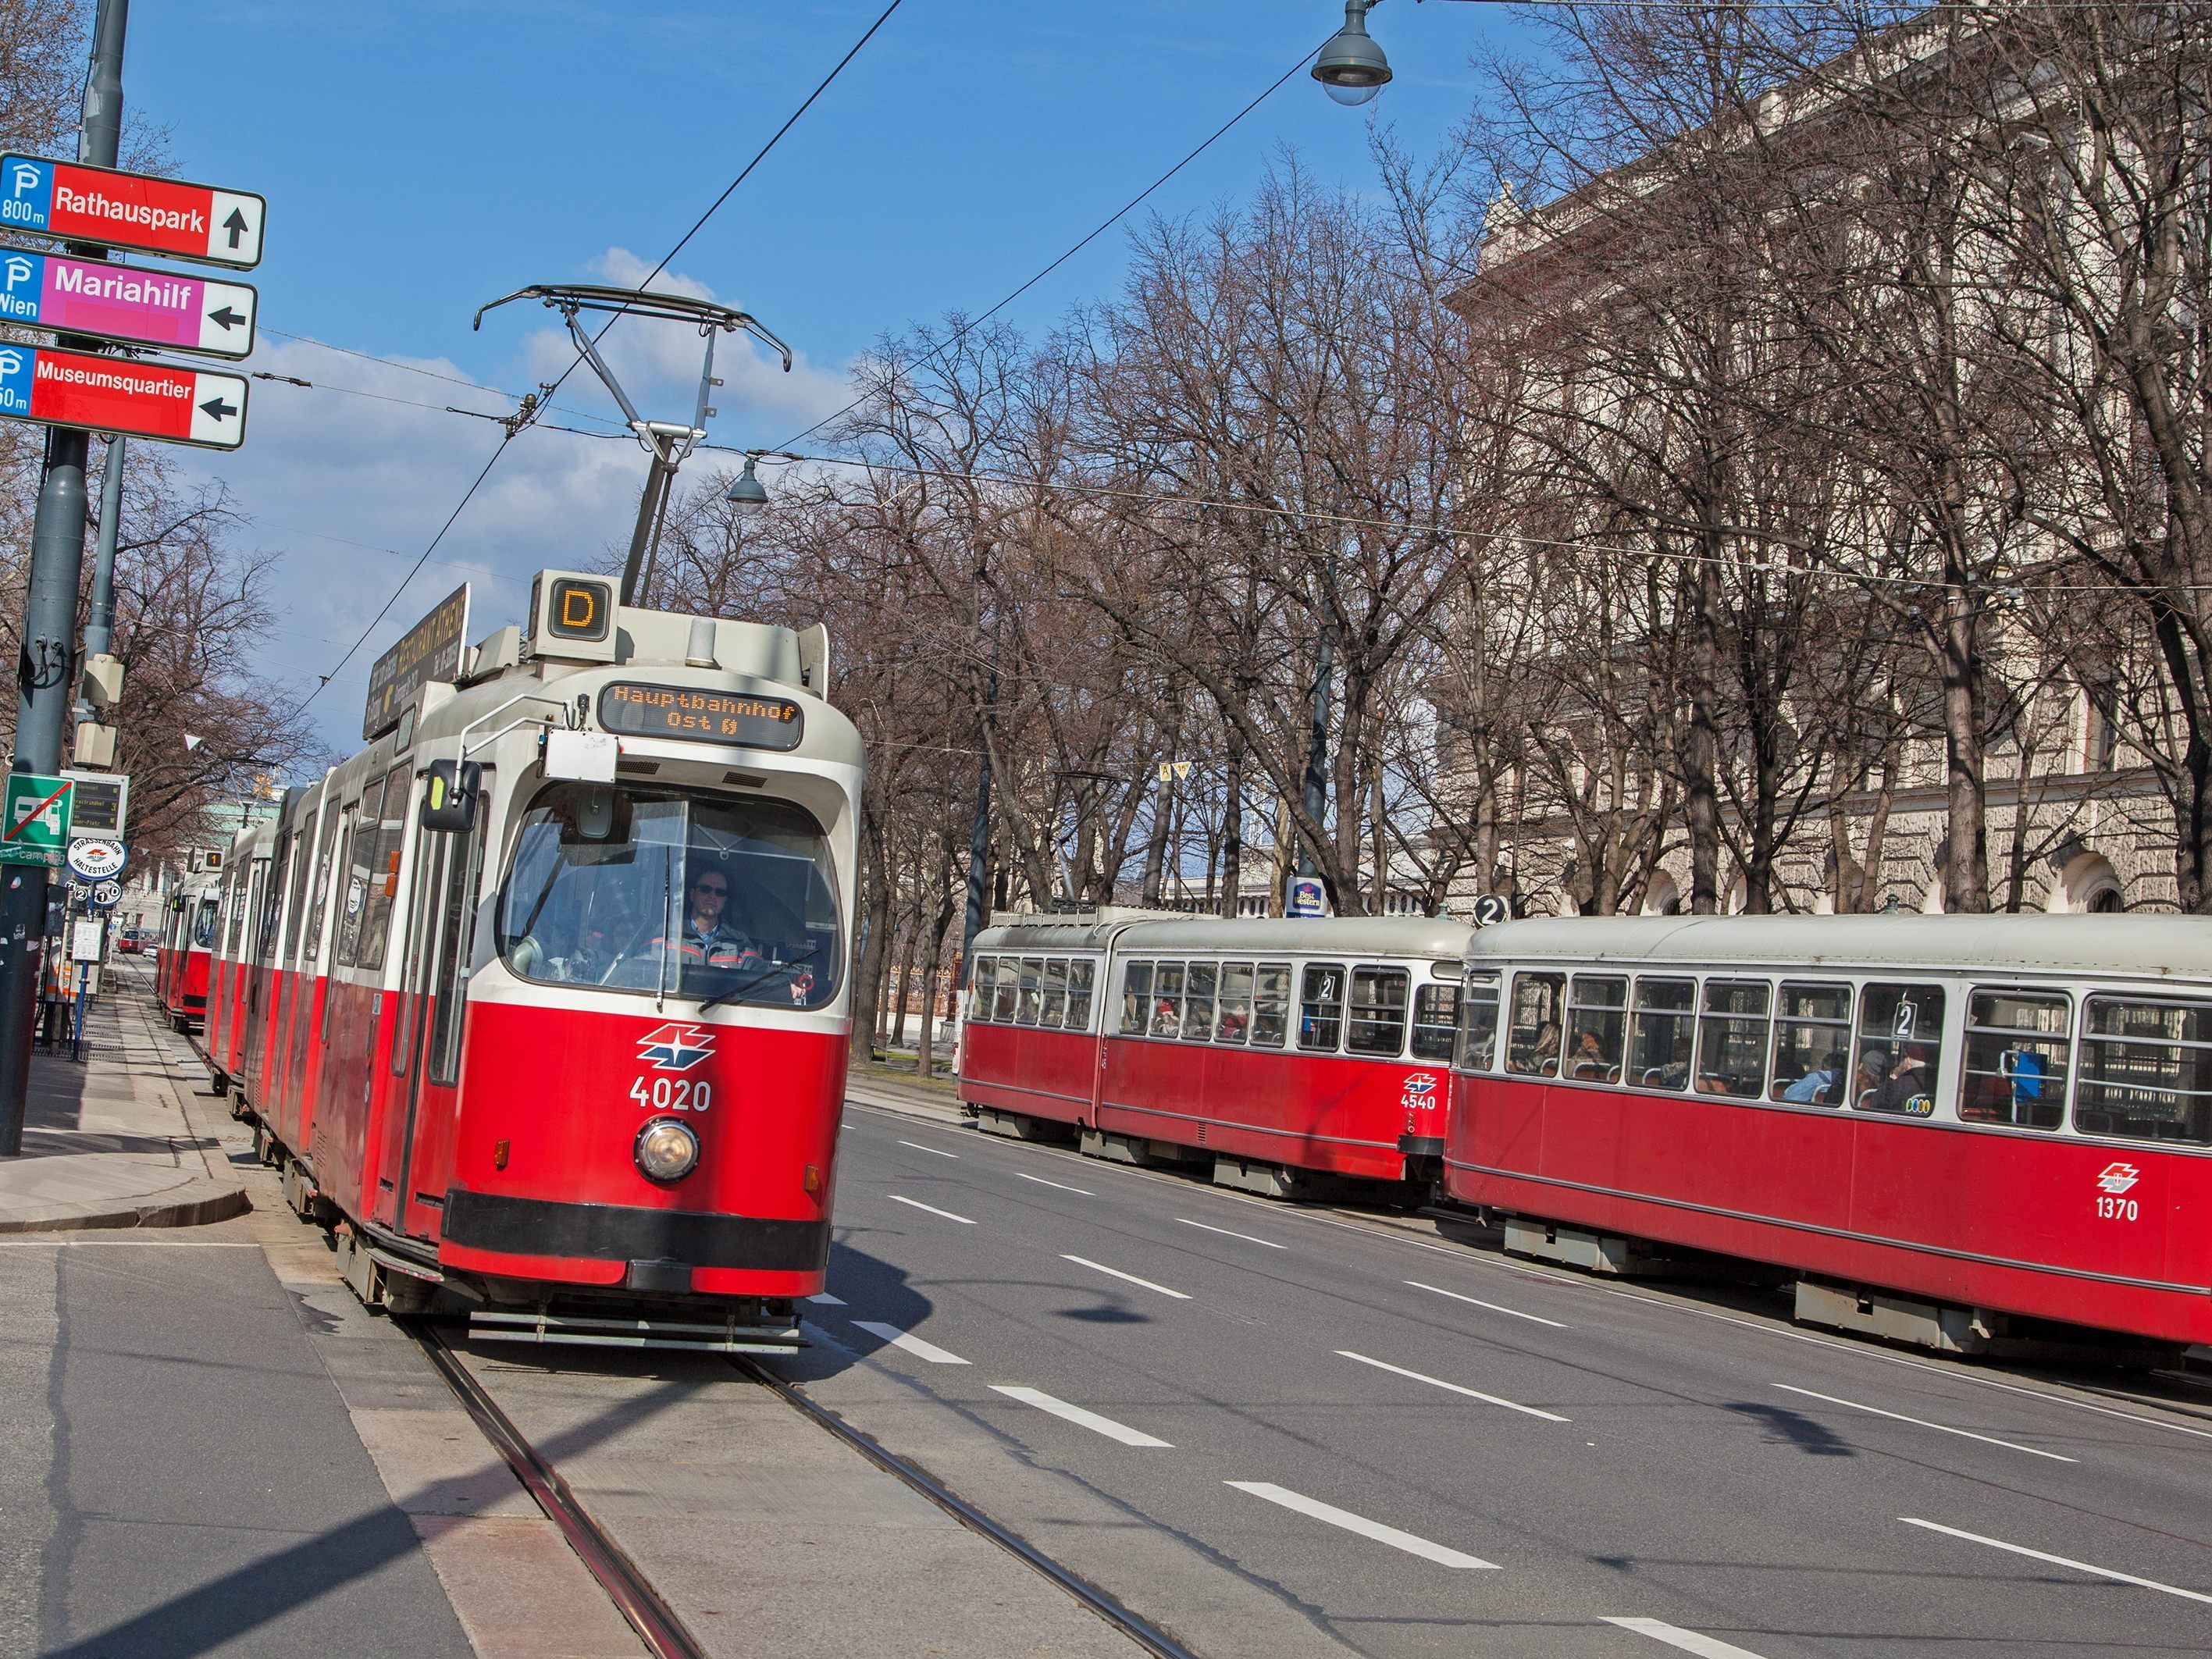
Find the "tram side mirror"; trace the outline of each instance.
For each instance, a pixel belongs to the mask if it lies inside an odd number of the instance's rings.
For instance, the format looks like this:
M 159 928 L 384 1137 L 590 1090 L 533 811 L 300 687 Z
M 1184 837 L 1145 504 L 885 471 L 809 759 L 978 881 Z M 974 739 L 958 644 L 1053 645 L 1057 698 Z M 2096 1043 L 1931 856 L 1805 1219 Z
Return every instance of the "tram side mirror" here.
M 419 823 L 425 831 L 442 833 L 465 833 L 475 828 L 477 808 L 482 784 L 482 766 L 477 763 L 440 760 L 430 763 L 426 769 L 426 787 L 419 811 Z

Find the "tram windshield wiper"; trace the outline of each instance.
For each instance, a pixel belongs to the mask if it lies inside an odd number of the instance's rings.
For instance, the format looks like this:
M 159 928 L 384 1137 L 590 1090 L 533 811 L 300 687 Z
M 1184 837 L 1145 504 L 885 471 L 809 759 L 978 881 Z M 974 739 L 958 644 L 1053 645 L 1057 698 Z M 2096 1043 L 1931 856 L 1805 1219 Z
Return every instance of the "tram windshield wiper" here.
M 701 1014 L 736 998 L 780 973 L 801 965 L 819 955 L 823 946 L 817 942 L 787 961 L 769 963 L 746 978 L 702 1000 L 697 1011 Z

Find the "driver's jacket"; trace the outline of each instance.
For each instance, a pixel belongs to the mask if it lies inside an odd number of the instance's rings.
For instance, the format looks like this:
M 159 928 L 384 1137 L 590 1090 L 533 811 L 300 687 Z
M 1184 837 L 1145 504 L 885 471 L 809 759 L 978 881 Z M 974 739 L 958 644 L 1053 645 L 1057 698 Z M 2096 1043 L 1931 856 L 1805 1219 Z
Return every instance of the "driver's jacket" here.
M 738 933 L 717 927 L 713 933 L 700 933 L 687 927 L 674 943 L 677 951 L 686 962 L 722 969 L 767 965 L 768 958 L 750 940 Z M 655 950 L 667 949 L 670 941 L 657 937 L 652 944 Z

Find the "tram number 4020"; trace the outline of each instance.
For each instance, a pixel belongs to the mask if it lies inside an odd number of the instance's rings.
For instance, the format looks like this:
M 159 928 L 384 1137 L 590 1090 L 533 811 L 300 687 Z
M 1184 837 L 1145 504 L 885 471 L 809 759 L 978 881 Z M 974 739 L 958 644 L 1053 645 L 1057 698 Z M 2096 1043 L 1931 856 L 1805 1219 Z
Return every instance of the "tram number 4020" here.
M 705 1112 L 711 1103 L 711 1086 L 707 1081 L 659 1077 L 649 1081 L 641 1074 L 634 1079 L 629 1097 L 646 1109 Z
M 2139 1203 L 2136 1199 L 2100 1195 L 2095 1198 L 2096 1213 L 2100 1218 L 2134 1221 L 2139 1218 Z

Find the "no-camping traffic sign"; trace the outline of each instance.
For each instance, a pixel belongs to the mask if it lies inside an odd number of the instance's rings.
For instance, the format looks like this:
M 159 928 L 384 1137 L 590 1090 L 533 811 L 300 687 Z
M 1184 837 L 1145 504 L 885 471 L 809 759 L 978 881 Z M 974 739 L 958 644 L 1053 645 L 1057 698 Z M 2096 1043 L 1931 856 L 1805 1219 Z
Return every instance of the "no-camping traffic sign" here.
M 58 862 L 68 838 L 73 781 L 66 778 L 31 774 L 8 774 L 4 785 L 4 805 L 0 805 L 0 863 L 54 865 Z
M 253 349 L 258 295 L 252 286 L 56 256 L 0 249 L 0 321 L 136 343 L 142 343 L 242 359 Z
M 249 270 L 260 261 L 267 202 L 257 194 L 73 163 L 10 154 L 0 156 L 0 228 Z
M 0 416 L 222 449 L 235 449 L 244 441 L 248 383 L 236 374 L 179 368 L 47 349 L 0 343 Z

